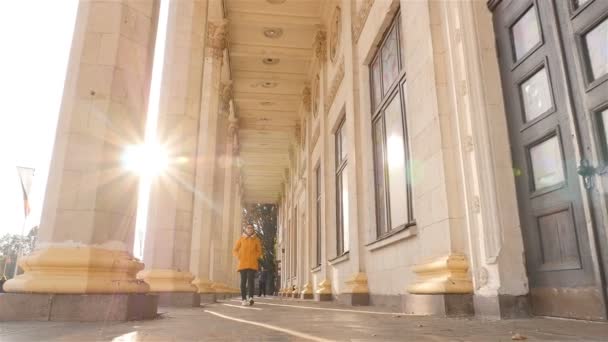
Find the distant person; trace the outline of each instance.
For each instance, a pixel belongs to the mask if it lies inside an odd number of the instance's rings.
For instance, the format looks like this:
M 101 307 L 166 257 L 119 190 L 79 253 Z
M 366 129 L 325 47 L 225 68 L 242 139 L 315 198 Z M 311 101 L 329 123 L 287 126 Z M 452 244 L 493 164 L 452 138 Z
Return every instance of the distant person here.
M 262 267 L 260 272 L 259 281 L 259 297 L 263 296 L 266 297 L 266 288 L 267 276 L 267 272 L 265 268 L 263 267 Z
M 238 258 L 238 270 L 241 276 L 241 285 L 242 305 L 245 306 L 248 304 L 253 306 L 254 302 L 253 297 L 254 297 L 255 275 L 259 267 L 258 264 L 258 260 L 262 254 L 261 242 L 255 233 L 253 225 L 254 224 L 248 223 L 241 237 L 237 240 L 233 249 L 233 255 Z

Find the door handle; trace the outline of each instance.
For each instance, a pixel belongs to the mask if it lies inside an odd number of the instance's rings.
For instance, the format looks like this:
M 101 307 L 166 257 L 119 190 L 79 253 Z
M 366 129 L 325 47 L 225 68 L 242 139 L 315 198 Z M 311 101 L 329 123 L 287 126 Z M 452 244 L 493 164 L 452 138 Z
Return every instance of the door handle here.
M 584 185 L 587 190 L 593 189 L 593 185 L 594 175 L 597 174 L 597 168 L 591 165 L 589 161 L 587 159 L 583 158 L 580 163 L 580 164 L 577 169 L 577 173 L 581 176 L 583 177 Z

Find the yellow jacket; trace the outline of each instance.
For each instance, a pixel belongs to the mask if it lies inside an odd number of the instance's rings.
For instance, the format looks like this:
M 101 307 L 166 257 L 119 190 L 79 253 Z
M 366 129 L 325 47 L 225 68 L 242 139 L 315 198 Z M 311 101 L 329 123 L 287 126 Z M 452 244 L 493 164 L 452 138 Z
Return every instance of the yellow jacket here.
M 238 258 L 239 261 L 237 269 L 239 271 L 245 269 L 249 269 L 258 270 L 258 260 L 262 255 L 262 251 L 261 242 L 255 233 L 250 237 L 245 234 L 243 234 L 235 244 L 233 251 L 233 255 Z

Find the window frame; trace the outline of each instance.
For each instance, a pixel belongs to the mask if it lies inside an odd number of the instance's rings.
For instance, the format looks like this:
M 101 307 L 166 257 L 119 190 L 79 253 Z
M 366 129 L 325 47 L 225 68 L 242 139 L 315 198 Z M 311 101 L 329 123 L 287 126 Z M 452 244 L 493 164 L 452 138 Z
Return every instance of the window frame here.
M 413 216 L 412 193 L 409 141 L 406 117 L 406 87 L 407 81 L 403 58 L 402 43 L 401 20 L 400 11 L 397 11 L 391 23 L 386 29 L 373 57 L 368 65 L 370 82 L 371 124 L 372 144 L 382 140 L 382 155 L 378 156 L 376 149 L 373 149 L 374 191 L 376 222 L 376 238 L 381 239 L 414 225 L 415 221 Z M 386 132 L 385 111 L 396 97 L 399 96 L 403 134 L 403 144 L 406 178 L 406 195 L 408 214 L 407 221 L 393 229 L 391 219 L 391 203 L 390 198 L 391 190 L 388 169 L 387 142 Z M 382 52 L 387 40 L 395 30 L 397 59 L 399 71 L 398 75 L 390 85 L 384 85 L 383 74 Z M 383 172 L 384 182 L 384 189 L 378 189 L 378 172 Z M 378 137 L 374 129 L 380 120 L 382 138 Z M 378 196 L 384 196 L 384 208 L 378 208 Z M 373 66 L 377 62 L 379 79 L 375 79 Z M 376 102 L 377 90 L 381 94 Z M 380 165 L 383 170 L 378 170 Z M 385 224 L 380 224 L 382 219 Z M 378 89 L 376 90 L 376 83 L 378 84 Z
M 321 195 L 322 191 L 321 184 L 321 166 L 319 165 L 315 168 L 316 194 L 316 231 L 316 249 L 315 253 L 316 259 L 315 263 L 317 267 L 321 265 L 322 261 L 322 218 L 321 214 L 322 206 L 322 200 Z
M 334 134 L 335 142 L 335 161 L 336 169 L 335 173 L 336 195 L 336 255 L 339 256 L 346 254 L 349 250 L 345 250 L 344 241 L 344 204 L 342 200 L 342 195 L 343 189 L 342 182 L 344 170 L 346 169 L 348 158 L 348 154 L 344 152 L 344 157 L 342 158 L 344 147 L 342 144 L 346 118 L 342 118 L 339 123 Z

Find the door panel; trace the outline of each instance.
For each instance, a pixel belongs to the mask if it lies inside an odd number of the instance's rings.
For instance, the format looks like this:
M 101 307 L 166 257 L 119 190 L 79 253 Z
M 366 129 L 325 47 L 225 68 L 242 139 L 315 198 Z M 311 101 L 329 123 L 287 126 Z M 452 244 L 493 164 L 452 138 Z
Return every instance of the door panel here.
M 607 141 L 608 121 L 608 0 L 589 0 L 582 2 L 574 1 L 558 1 L 556 4 L 558 16 L 561 20 L 560 31 L 562 37 L 568 73 L 570 79 L 572 100 L 577 124 L 581 133 L 582 157 L 594 167 L 595 174 L 585 183 L 593 214 L 594 228 L 591 232 L 591 244 L 595 247 L 593 256 L 598 277 L 598 285 L 605 304 L 608 279 L 606 273 L 608 262 L 607 209 L 608 177 L 608 146 Z
M 598 319 L 604 317 L 602 295 L 597 284 L 589 239 L 588 228 L 583 209 L 583 191 L 580 187 L 577 169 L 575 131 L 576 123 L 572 121 L 572 105 L 569 99 L 569 79 L 565 71 L 564 59 L 560 49 L 560 36 L 554 1 L 516 0 L 502 0 L 493 9 L 495 29 L 511 145 L 520 216 L 525 247 L 527 268 L 533 312 L 538 315 Z

